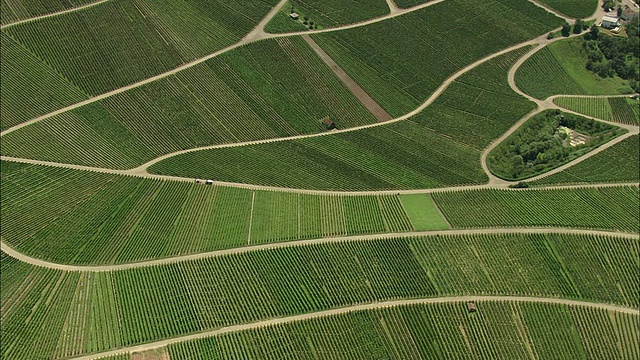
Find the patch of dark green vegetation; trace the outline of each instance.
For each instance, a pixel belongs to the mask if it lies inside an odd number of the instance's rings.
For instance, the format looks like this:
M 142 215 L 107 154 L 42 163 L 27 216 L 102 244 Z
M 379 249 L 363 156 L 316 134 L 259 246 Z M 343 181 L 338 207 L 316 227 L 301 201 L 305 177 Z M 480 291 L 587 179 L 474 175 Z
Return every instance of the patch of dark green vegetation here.
M 561 112 L 557 110 L 549 110 L 537 115 L 532 118 L 491 152 L 487 159 L 487 164 L 493 174 L 507 180 L 520 180 L 535 176 L 567 163 L 585 154 L 604 143 L 626 132 L 626 130 L 579 116 Z

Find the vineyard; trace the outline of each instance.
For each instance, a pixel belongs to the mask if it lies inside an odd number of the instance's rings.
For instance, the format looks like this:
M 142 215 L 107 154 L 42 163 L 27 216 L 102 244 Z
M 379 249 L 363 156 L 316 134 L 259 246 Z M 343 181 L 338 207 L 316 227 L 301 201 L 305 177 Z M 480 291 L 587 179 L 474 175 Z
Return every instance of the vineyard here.
M 3 32 L 0 34 L 1 48 L 1 67 L 2 77 L 0 89 L 2 100 L 0 104 L 0 129 L 5 129 L 30 119 L 86 99 L 88 96 L 46 64 L 29 52 Z
M 547 227 L 568 226 L 576 228 L 597 229 L 605 229 L 630 232 L 639 232 L 639 224 L 639 190 L 637 186 L 620 187 L 544 190 L 478 190 L 441 192 L 432 194 L 436 204 L 453 227 L 499 227 L 510 226 Z
M 408 8 L 425 3 L 429 2 L 434 0 L 394 0 L 395 4 L 400 8 Z
M 3 137 L 3 155 L 7 155 L 93 166 L 117 168 L 132 168 L 169 152 L 203 146 L 322 132 L 326 129 L 321 119 L 329 118 L 341 129 L 376 122 L 374 118 L 300 37 L 254 42 L 169 77 L 20 129 Z
M 426 100 L 446 78 L 462 68 L 487 55 L 542 34 L 556 27 L 561 23 L 559 19 L 525 0 L 487 0 L 480 3 L 472 0 L 449 0 L 390 20 L 355 29 L 316 35 L 312 38 L 381 106 L 395 118 L 413 110 Z M 442 14 L 450 14 L 447 22 L 442 22 Z M 481 32 L 469 31 L 470 28 L 482 28 Z M 431 58 L 434 63 L 424 63 Z M 433 24 L 427 28 L 423 24 Z
M 29 255 L 61 263 L 85 264 L 123 263 L 274 242 L 352 235 L 446 229 L 446 225 L 429 195 L 386 195 L 352 196 L 311 195 L 199 185 L 192 183 L 151 180 L 57 168 L 2 162 L 2 202 L 3 240 Z
M 586 18 L 592 16 L 596 10 L 597 7 L 601 5 L 598 0 L 539 0 L 539 2 L 552 8 L 561 13 L 570 17 L 577 18 Z
M 582 37 L 554 42 L 543 48 L 528 59 L 524 63 L 517 71 L 515 75 L 516 84 L 524 92 L 538 99 L 545 99 L 553 95 L 563 94 L 580 95 L 612 95 L 628 93 L 632 91 L 627 82 L 617 76 L 604 78 L 586 69 L 587 58 L 582 50 Z
M 310 29 L 320 29 L 355 23 L 389 14 L 389 8 L 385 0 L 358 0 L 346 2 L 338 0 L 289 0 L 287 4 L 281 8 L 277 15 L 273 17 L 267 25 L 265 30 L 271 33 L 276 33 L 302 31 Z M 299 21 L 291 18 L 290 15 L 293 11 L 300 16 Z
M 234 182 L 300 188 L 340 190 L 404 189 L 428 188 L 451 185 L 484 183 L 488 180 L 478 165 L 482 150 L 494 139 L 504 132 L 516 121 L 534 108 L 534 104 L 517 95 L 508 87 L 507 74 L 509 67 L 530 48 L 524 47 L 495 58 L 475 68 L 458 79 L 430 106 L 409 120 L 369 129 L 315 138 L 201 151 L 175 156 L 150 167 L 150 171 L 155 173 L 215 179 Z M 229 158 L 236 159 L 232 164 Z
M 634 308 L 638 306 L 638 241 L 632 238 L 592 236 L 515 234 L 509 235 L 445 236 L 363 241 L 273 249 L 152 267 L 106 272 L 65 272 L 32 267 L 2 254 L 2 258 L 3 358 L 47 357 L 60 358 L 168 338 L 220 327 L 365 303 L 403 298 L 419 298 L 470 294 L 563 297 L 618 304 Z M 597 329 L 601 323 L 589 323 Z
M 276 2 L 275 0 L 253 0 L 240 2 L 221 0 L 200 2 L 132 0 L 111 0 L 84 10 L 17 25 L 2 30 L 8 35 L 89 95 L 97 95 L 161 73 L 234 43 L 251 30 Z M 39 86 L 44 87 L 49 86 L 41 79 Z M 25 91 L 19 92 L 25 96 L 33 95 Z
M 640 159 L 640 152 L 638 136 L 632 136 L 613 146 L 563 171 L 530 183 L 532 185 L 567 184 L 606 183 L 639 182 L 640 171 L 639 167 Z
M 606 98 L 593 98 L 571 97 L 560 97 L 553 100 L 555 104 L 562 107 L 582 114 L 600 119 L 617 122 L 625 124 L 638 124 L 640 121 L 638 117 L 638 101 L 631 98 L 622 98 L 618 97 Z
M 17 21 L 53 13 L 70 9 L 88 4 L 93 2 L 96 0 L 2 0 L 0 3 L 0 18 L 3 25 Z
M 499 302 L 477 302 L 480 312 L 467 314 L 465 303 L 422 304 L 367 310 L 282 324 L 169 345 L 168 351 L 172 359 L 180 360 L 231 359 L 262 359 L 285 358 L 294 352 L 299 359 L 316 359 L 320 355 L 333 359 L 465 359 L 509 359 L 538 358 L 573 359 L 572 355 L 579 354 L 588 358 L 631 359 L 640 356 L 636 341 L 638 334 L 638 316 L 579 307 L 533 303 Z

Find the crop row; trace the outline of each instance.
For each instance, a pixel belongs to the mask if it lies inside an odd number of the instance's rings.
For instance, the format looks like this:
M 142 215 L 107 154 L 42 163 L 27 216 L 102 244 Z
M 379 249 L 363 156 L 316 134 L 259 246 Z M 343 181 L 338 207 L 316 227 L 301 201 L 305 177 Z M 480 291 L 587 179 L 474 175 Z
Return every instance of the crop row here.
M 1 0 L 0 13 L 1 23 L 4 24 L 49 14 L 70 9 L 84 5 L 96 1 L 94 0 Z
M 560 20 L 526 0 L 507 1 L 503 0 L 492 0 L 480 2 L 468 0 L 448 0 L 441 3 L 386 21 L 373 24 L 363 27 L 313 36 L 315 41 L 373 98 L 390 114 L 394 117 L 410 112 L 426 100 L 447 77 L 478 59 L 520 42 L 533 38 L 559 25 Z M 446 22 L 442 22 L 442 14 L 451 14 Z M 470 28 L 483 28 L 482 32 L 469 31 Z
M 638 117 L 638 101 L 630 98 L 596 98 L 562 97 L 554 99 L 555 103 L 562 107 L 586 115 L 605 120 L 614 121 L 626 124 L 636 124 L 639 122 Z
M 638 316 L 580 307 L 534 303 L 496 302 L 477 302 L 478 312 L 469 314 L 464 303 L 422 304 L 360 311 L 237 332 L 170 345 L 168 349 L 171 359 L 262 359 L 285 358 L 292 354 L 301 359 L 360 359 L 383 358 L 423 359 L 502 359 L 537 358 L 574 359 L 577 353 L 589 358 L 630 359 L 640 356 L 637 345 L 638 327 Z
M 568 226 L 594 229 L 598 228 L 638 233 L 640 220 L 637 210 L 640 206 L 639 201 L 640 194 L 637 186 L 620 187 L 516 191 L 510 190 L 480 190 L 441 192 L 433 194 L 435 201 L 453 227 L 550 226 Z
M 35 268 L 2 255 L 3 359 L 42 358 L 58 358 L 168 338 L 230 325 L 324 310 L 357 304 L 396 299 L 462 295 L 512 295 L 578 298 L 638 307 L 638 243 L 636 239 L 598 236 L 507 234 L 509 235 L 442 236 L 350 242 L 272 249 L 151 267 L 98 273 L 65 272 Z
M 569 17 L 578 18 L 585 18 L 589 17 L 594 14 L 596 8 L 600 5 L 598 0 L 540 0 L 540 3 L 544 4 Z
M 395 195 L 365 196 L 326 196 L 252 190 L 224 187 L 199 185 L 191 183 L 159 181 L 55 168 L 32 166 L 3 162 L 2 175 L 2 194 L 3 240 L 33 256 L 66 263 L 121 263 L 259 244 L 263 243 L 360 234 L 446 229 L 446 222 L 442 219 L 429 196 L 421 195 L 400 197 Z M 408 202 L 411 206 L 406 212 L 403 204 Z
M 571 184 L 629 182 L 638 182 L 640 174 L 639 164 L 640 162 L 640 152 L 638 135 L 628 138 L 617 144 L 563 171 L 530 183 L 534 185 L 559 184 Z
M 314 133 L 326 130 L 321 120 L 328 117 L 341 129 L 376 122 L 374 118 L 346 88 L 300 37 L 259 42 L 248 45 L 166 78 L 54 117 L 22 129 L 3 137 L 3 153 L 15 156 L 87 165 L 117 168 L 134 167 L 166 153 L 202 146 Z
M 180 155 L 163 161 L 149 168 L 152 172 L 184 176 L 213 178 L 217 180 L 286 187 L 343 190 L 421 188 L 466 184 L 478 184 L 488 180 L 479 165 L 480 151 L 533 108 L 534 104 L 514 93 L 509 87 L 507 79 L 508 68 L 529 48 L 525 47 L 492 59 L 463 75 L 455 82 L 429 107 L 411 119 L 389 125 L 353 132 L 306 139 L 202 151 Z

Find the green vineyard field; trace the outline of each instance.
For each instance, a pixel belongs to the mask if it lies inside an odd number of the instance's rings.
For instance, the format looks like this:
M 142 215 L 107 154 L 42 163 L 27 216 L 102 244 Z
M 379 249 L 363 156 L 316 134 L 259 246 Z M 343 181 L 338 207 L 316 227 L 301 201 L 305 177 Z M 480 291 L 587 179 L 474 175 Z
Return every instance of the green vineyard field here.
M 639 166 L 640 160 L 640 149 L 638 135 L 628 138 L 617 144 L 563 171 L 530 183 L 535 186 L 542 185 L 569 184 L 608 183 L 639 182 L 640 178 L 640 170 Z
M 617 304 L 634 308 L 638 306 L 638 240 L 633 238 L 563 235 L 520 235 L 442 236 L 353 242 L 273 249 L 152 267 L 106 272 L 65 272 L 32 267 L 2 254 L 1 264 L 3 323 L 3 358 L 61 358 L 148 342 L 231 325 L 385 300 L 464 295 L 514 295 L 573 298 Z
M 251 0 L 240 3 L 228 0 L 220 0 L 200 2 L 184 1 L 112 0 L 80 11 L 22 24 L 3 29 L 3 34 L 9 36 L 34 56 L 47 64 L 63 77 L 89 95 L 98 95 L 161 73 L 230 45 L 238 41 L 255 26 L 277 1 L 275 0 Z M 24 88 L 16 88 L 16 97 L 34 102 L 29 98 L 40 94 L 28 92 L 31 87 L 44 88 L 55 94 L 55 88 L 44 79 L 37 79 L 37 84 L 20 83 Z M 28 68 L 21 67 L 15 71 L 25 78 L 30 73 Z M 39 96 L 37 100 L 50 102 L 46 96 Z M 2 82 L 3 88 L 6 82 L 3 76 Z
M 2 25 L 14 22 L 70 9 L 92 3 L 97 0 L 1 0 L 0 5 L 0 17 Z
M 554 103 L 564 108 L 589 116 L 604 120 L 613 121 L 625 124 L 638 124 L 640 120 L 638 117 L 638 101 L 630 98 L 591 98 L 569 97 L 561 97 L 553 99 Z
M 543 190 L 479 190 L 440 192 L 432 194 L 437 205 L 453 227 L 487 227 L 520 226 L 547 227 L 566 226 L 590 229 L 605 229 L 623 231 L 634 233 L 639 231 L 640 221 L 637 210 L 640 206 L 639 199 L 640 194 L 637 186 L 621 187 Z
M 432 105 L 412 118 L 396 123 L 358 131 L 299 140 L 208 150 L 179 155 L 162 161 L 149 168 L 151 172 L 183 176 L 209 178 L 225 181 L 285 187 L 338 190 L 415 189 L 453 185 L 485 183 L 488 179 L 480 167 L 481 151 L 523 116 L 534 108 L 534 104 L 517 95 L 508 87 L 507 76 L 509 67 L 530 48 L 524 47 L 490 60 L 457 79 Z M 236 160 L 232 163 L 228 162 L 229 157 Z
M 575 18 L 587 18 L 593 15 L 597 7 L 601 5 L 598 0 L 539 0 L 539 2 L 552 8 L 564 15 Z
M 374 123 L 375 119 L 300 37 L 262 41 L 239 48 L 172 76 L 34 124 L 4 136 L 2 152 L 6 155 L 102 167 L 131 168 L 170 152 L 196 147 L 314 133 L 326 131 L 322 119 L 329 117 L 339 129 Z
M 448 0 L 389 20 L 354 29 L 315 35 L 313 39 L 374 99 L 392 116 L 396 117 L 408 113 L 426 100 L 445 79 L 460 69 L 487 55 L 542 34 L 560 25 L 560 20 L 526 0 L 490 0 L 479 2 L 471 0 Z M 449 14 L 448 21 L 442 22 L 442 14 Z M 469 31 L 470 28 L 482 28 L 481 32 Z M 428 28 L 423 24 L 432 24 Z
M 315 359 L 319 357 L 344 360 L 361 359 L 500 359 L 548 358 L 573 360 L 577 354 L 586 358 L 631 359 L 640 356 L 636 340 L 638 336 L 638 316 L 588 308 L 550 304 L 482 301 L 476 303 L 480 310 L 472 315 L 467 312 L 465 303 L 425 304 L 366 310 L 306 320 L 232 333 L 170 345 L 168 349 L 171 359 L 183 360 L 240 359 L 261 359 L 286 358 L 294 352 L 299 359 Z
M 394 0 L 394 3 L 400 8 L 409 8 L 418 5 L 432 1 L 434 0 Z
M 328 28 L 355 23 L 382 16 L 389 13 L 389 8 L 385 0 L 357 0 L 346 2 L 339 0 L 289 0 L 287 4 L 281 8 L 277 15 L 266 25 L 265 30 L 270 33 L 277 33 L 301 31 L 307 31 L 311 25 L 315 29 L 319 29 Z M 292 11 L 299 15 L 300 21 L 294 20 L 289 16 Z M 301 22 L 306 22 L 309 24 L 305 25 Z
M 538 99 L 545 99 L 553 95 L 563 94 L 580 95 L 611 95 L 622 94 L 631 92 L 631 88 L 620 77 L 604 78 L 584 68 L 587 60 L 582 51 L 583 39 L 579 38 L 566 39 L 554 42 L 543 48 L 528 59 L 524 63 L 516 72 L 515 79 L 517 86 L 526 93 Z
M 2 197 L 3 240 L 22 251 L 36 257 L 62 263 L 85 264 L 123 263 L 274 242 L 352 235 L 446 229 L 446 222 L 442 219 L 430 198 L 423 195 L 402 195 L 340 196 L 300 194 L 199 185 L 192 183 L 151 180 L 49 167 L 2 162 Z

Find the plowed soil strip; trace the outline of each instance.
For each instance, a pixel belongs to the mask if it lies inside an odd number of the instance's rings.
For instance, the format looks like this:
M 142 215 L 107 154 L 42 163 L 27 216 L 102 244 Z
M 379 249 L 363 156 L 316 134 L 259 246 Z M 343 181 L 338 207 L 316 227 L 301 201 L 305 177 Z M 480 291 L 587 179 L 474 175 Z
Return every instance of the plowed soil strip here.
M 357 84 L 320 46 L 312 39 L 307 35 L 302 35 L 302 37 L 311 47 L 325 64 L 327 64 L 333 72 L 357 98 L 365 107 L 368 110 L 377 118 L 378 122 L 385 122 L 393 119 L 386 111 Z

